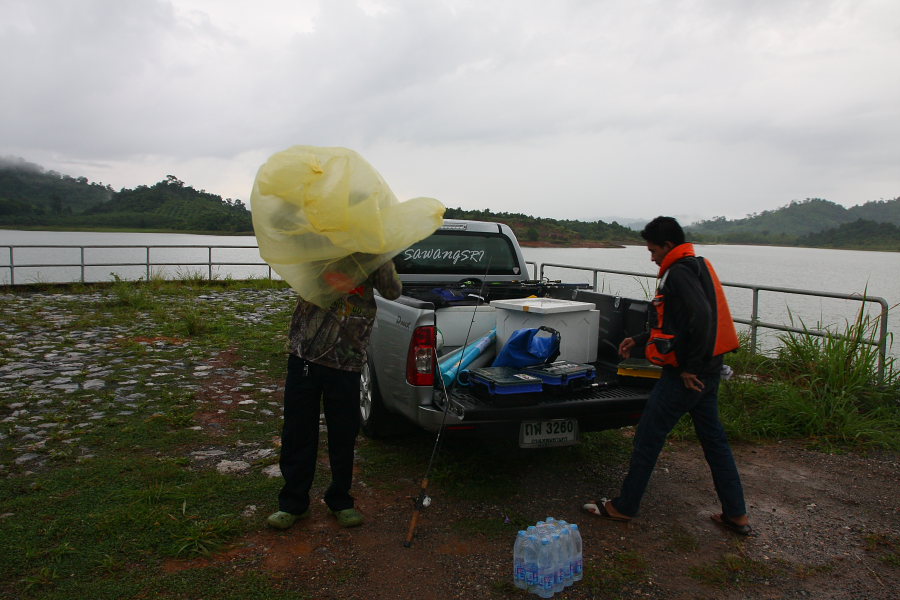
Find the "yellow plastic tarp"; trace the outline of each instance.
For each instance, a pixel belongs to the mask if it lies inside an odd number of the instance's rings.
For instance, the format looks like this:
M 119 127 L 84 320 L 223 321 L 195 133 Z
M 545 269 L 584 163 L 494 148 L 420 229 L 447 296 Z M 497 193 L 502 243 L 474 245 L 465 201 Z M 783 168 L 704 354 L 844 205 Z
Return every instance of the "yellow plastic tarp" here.
M 442 224 L 445 208 L 437 199 L 417 197 L 400 203 L 379 173 L 355 151 L 338 147 L 294 146 L 271 156 L 259 169 L 251 193 L 251 214 L 261 257 L 306 300 L 324 308 L 345 293 L 362 283 L 370 274 L 405 248 L 431 234 Z

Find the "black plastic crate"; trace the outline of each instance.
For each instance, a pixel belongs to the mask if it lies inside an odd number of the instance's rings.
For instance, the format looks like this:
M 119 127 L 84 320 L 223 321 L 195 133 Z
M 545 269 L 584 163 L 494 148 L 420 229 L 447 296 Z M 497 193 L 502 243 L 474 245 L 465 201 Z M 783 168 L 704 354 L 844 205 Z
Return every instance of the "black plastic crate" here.
M 523 371 L 540 379 L 545 390 L 555 393 L 561 393 L 587 388 L 596 381 L 596 370 L 592 365 L 560 360 L 548 364 L 525 367 Z
M 524 372 L 521 368 L 505 367 L 483 367 L 469 370 L 467 375 L 472 391 L 479 397 L 497 405 L 508 405 L 523 406 L 535 404 L 540 400 L 543 389 L 543 382 L 538 376 Z

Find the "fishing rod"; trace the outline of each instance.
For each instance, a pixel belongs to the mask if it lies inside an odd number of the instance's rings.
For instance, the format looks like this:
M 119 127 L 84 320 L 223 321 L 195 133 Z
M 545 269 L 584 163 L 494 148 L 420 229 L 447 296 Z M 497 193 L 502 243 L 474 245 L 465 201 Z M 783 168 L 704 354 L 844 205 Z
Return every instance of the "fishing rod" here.
M 406 538 L 403 544 L 406 548 L 411 547 L 412 542 L 421 512 L 431 504 L 431 499 L 427 493 L 430 475 L 440 444 L 450 404 L 450 396 L 442 374 L 439 371 L 436 375 L 440 380 L 444 398 L 444 404 L 441 422 L 438 429 L 430 458 L 421 482 L 419 492 L 416 498 L 414 508 Z M 489 259 L 484 277 L 481 282 L 480 293 L 466 295 L 484 303 L 484 291 L 486 280 L 490 270 L 491 260 Z M 473 309 L 472 315 L 462 349 L 466 348 L 477 313 L 477 309 L 480 304 L 476 302 Z M 438 363 L 437 348 L 432 344 L 433 365 L 437 367 Z M 463 352 L 461 352 L 458 359 L 461 366 L 463 358 Z

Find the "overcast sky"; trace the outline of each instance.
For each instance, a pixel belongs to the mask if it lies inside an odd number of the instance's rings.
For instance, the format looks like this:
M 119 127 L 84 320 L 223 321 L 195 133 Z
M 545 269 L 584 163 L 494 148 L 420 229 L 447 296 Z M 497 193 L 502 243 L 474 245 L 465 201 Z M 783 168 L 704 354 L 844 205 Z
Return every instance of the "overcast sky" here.
M 122 188 L 153 184 L 171 173 L 195 188 L 247 201 L 257 168 L 273 153 L 296 144 L 343 146 L 356 150 L 383 175 L 399 199 L 432 196 L 448 206 L 587 220 L 677 215 L 688 221 L 722 215 L 733 219 L 814 196 L 849 206 L 900 196 L 900 2 L 893 0 L 246 0 L 0 0 L 0 156 L 16 156 L 63 173 Z

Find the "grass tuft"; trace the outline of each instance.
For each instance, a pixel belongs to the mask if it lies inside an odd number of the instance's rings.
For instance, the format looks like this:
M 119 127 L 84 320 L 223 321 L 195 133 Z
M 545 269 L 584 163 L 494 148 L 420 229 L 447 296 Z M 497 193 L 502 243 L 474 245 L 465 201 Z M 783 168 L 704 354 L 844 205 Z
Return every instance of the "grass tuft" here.
M 726 362 L 734 371 L 734 377 L 722 384 L 720 391 L 720 414 L 731 438 L 748 440 L 797 438 L 812 440 L 814 444 L 830 451 L 847 448 L 862 449 L 872 448 L 900 450 L 900 375 L 892 358 L 886 358 L 883 377 L 879 377 L 878 348 L 864 342 L 877 337 L 879 320 L 861 312 L 855 322 L 847 323 L 844 331 L 823 337 L 794 333 L 783 336 L 782 343 L 773 356 L 754 354 L 744 349 L 726 356 Z M 686 416 L 676 430 L 676 436 L 687 437 L 693 436 L 690 420 Z
M 201 556 L 207 556 L 225 546 L 240 529 L 232 516 L 221 516 L 214 519 L 195 521 L 191 522 L 186 532 L 174 534 L 170 553 L 177 558 L 191 558 Z

